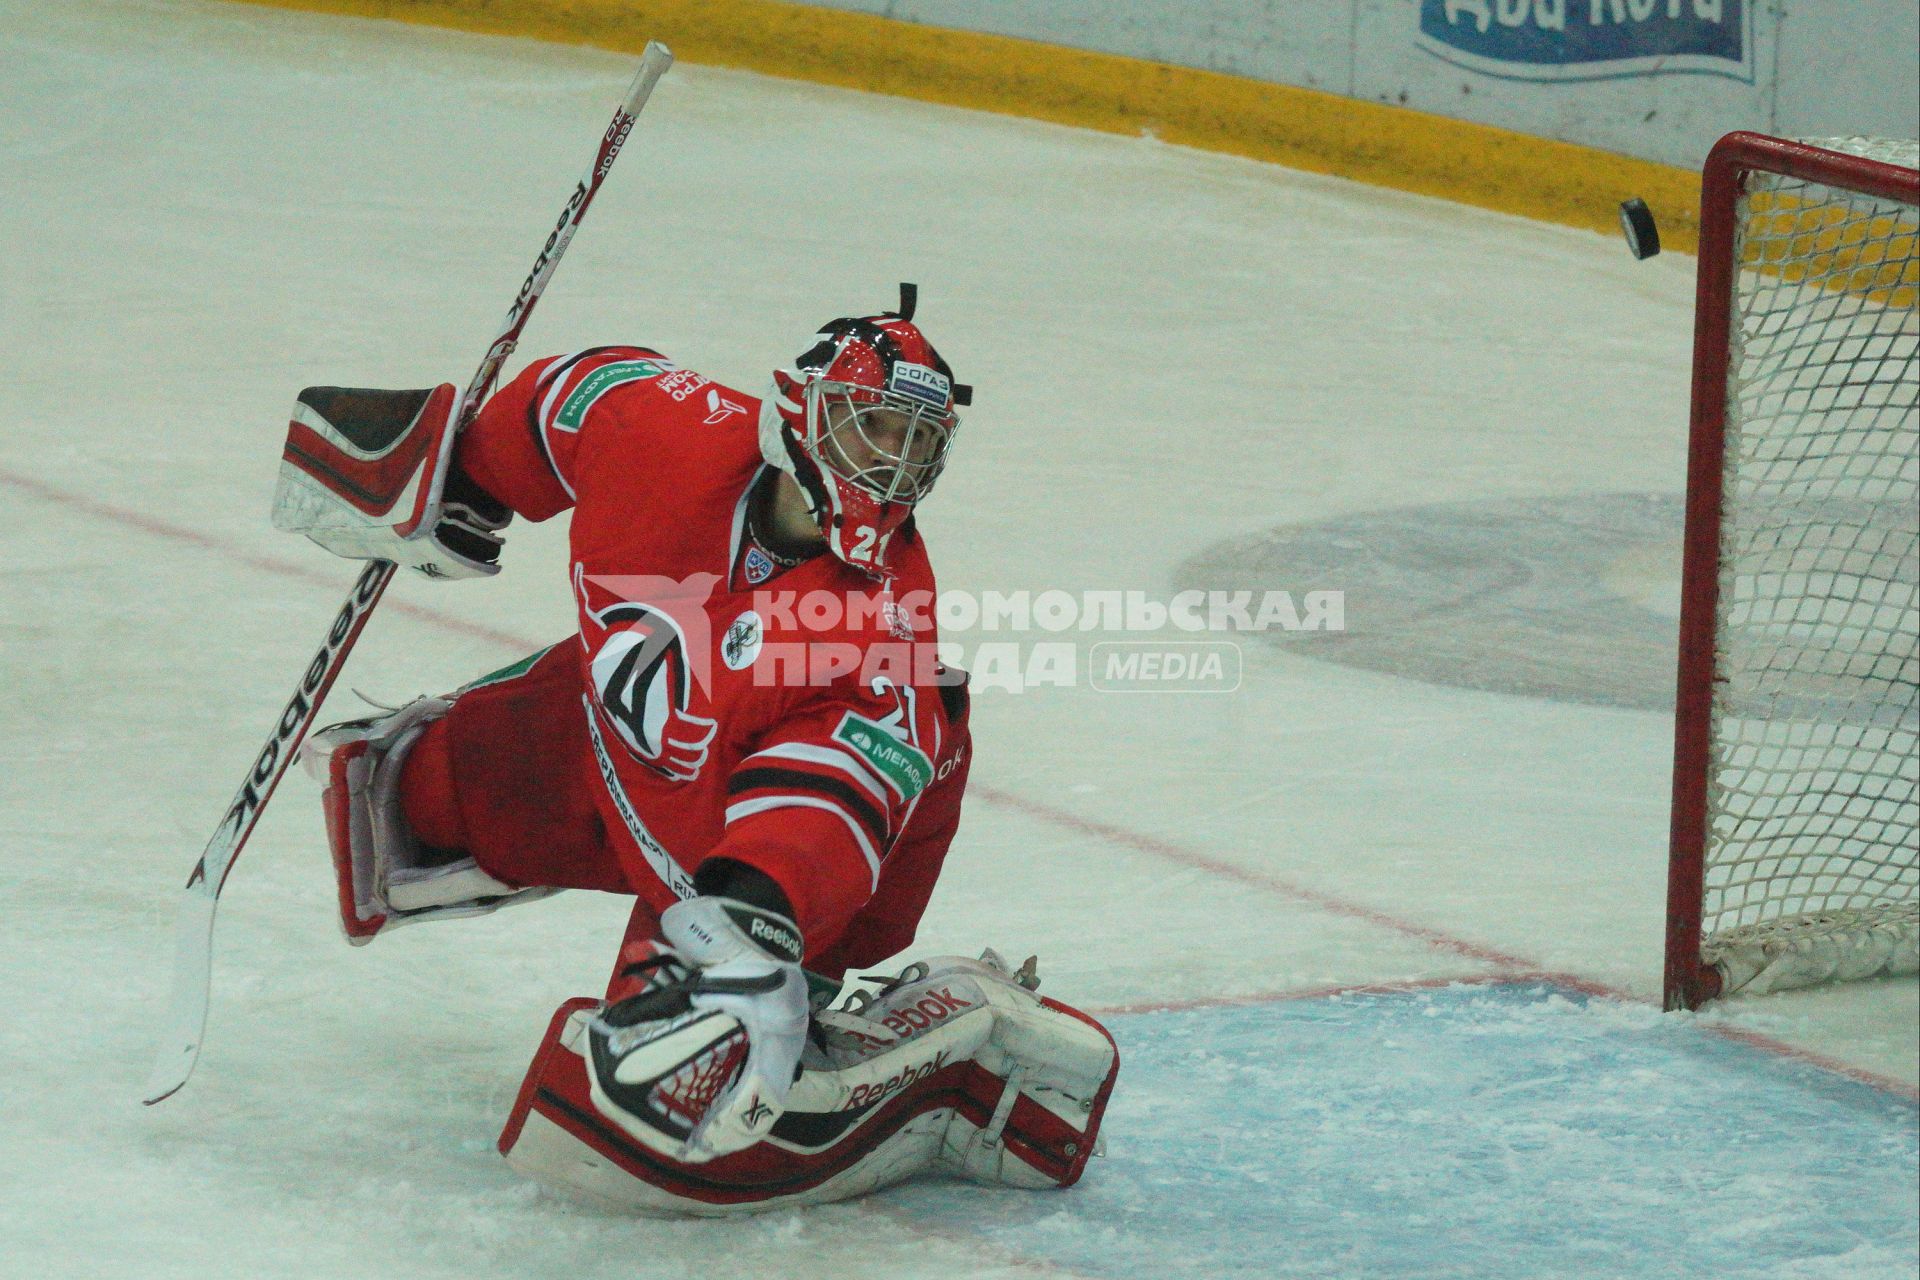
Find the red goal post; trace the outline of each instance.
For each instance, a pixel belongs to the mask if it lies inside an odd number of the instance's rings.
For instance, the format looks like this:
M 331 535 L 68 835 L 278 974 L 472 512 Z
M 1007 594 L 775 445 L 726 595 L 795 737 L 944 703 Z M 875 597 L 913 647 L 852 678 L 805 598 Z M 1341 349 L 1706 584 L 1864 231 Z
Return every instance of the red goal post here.
M 1717 143 L 1704 168 L 1680 631 L 1665 977 L 1666 1007 L 1691 1008 L 1720 995 L 1912 971 L 1920 921 L 1920 441 L 1920 183 L 1915 144 L 1859 139 L 1802 142 L 1734 132 Z

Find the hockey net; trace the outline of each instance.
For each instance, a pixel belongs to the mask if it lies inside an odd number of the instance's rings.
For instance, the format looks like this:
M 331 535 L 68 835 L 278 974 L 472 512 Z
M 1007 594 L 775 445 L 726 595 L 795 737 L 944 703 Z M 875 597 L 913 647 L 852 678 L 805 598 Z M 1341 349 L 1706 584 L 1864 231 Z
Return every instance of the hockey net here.
M 1696 1007 L 1703 999 L 1920 970 L 1920 453 L 1920 150 L 1915 143 L 1852 139 L 1799 143 L 1735 133 L 1716 146 L 1704 174 L 1681 634 L 1666 969 L 1667 1007 Z

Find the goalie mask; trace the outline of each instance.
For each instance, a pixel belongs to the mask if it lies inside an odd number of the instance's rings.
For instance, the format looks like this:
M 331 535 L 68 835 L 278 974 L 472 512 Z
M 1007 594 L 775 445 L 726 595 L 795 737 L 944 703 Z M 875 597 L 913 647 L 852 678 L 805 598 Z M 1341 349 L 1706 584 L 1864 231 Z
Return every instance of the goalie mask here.
M 872 317 L 835 319 L 819 330 L 819 341 L 796 360 L 794 368 L 777 370 L 760 417 L 760 444 L 766 461 L 795 477 L 836 558 L 877 576 L 885 574 L 890 541 L 941 474 L 959 421 L 954 408 L 970 403 L 971 388 L 954 383 L 948 366 L 913 322 L 916 286 L 902 284 L 900 310 Z

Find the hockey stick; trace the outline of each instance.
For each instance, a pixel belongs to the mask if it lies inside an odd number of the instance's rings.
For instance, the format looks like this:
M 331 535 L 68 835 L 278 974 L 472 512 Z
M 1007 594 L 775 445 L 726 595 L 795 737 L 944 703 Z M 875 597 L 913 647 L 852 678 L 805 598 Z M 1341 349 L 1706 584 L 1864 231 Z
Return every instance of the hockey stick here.
M 394 562 L 374 559 L 367 564 L 301 679 L 236 796 L 188 878 L 176 921 L 173 984 L 162 1042 L 143 1099 L 150 1106 L 178 1092 L 192 1074 L 201 1049 L 210 997 L 213 929 L 218 900 L 230 872 L 266 804 L 297 753 L 324 700 L 397 568 Z M 634 79 L 602 139 L 593 164 L 575 188 L 508 311 L 499 332 L 463 395 L 457 429 L 469 426 L 518 340 L 530 315 L 655 86 L 674 60 L 666 46 L 650 41 Z

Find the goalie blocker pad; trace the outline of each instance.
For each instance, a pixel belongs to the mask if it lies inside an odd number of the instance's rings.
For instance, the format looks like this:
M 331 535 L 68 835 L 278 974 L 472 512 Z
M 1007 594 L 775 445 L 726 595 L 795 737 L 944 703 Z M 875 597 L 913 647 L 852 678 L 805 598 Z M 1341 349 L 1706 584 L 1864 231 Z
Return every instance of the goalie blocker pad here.
M 1035 1189 L 1073 1186 L 1099 1145 L 1099 1128 L 1118 1070 L 1118 1050 L 1103 1026 L 1083 1013 L 1020 988 L 991 953 L 980 962 L 947 957 L 910 967 L 909 976 L 864 1006 L 819 1012 L 801 1075 L 769 1136 L 752 1147 L 699 1164 L 680 1163 L 636 1142 L 600 1112 L 593 1101 L 586 1062 L 587 1028 L 599 1002 L 578 997 L 556 1011 L 497 1144 L 509 1163 L 522 1173 L 603 1207 L 656 1216 L 722 1216 L 846 1200 L 928 1171 L 985 1183 Z
M 437 578 L 484 577 L 498 572 L 499 536 L 509 518 L 506 509 L 462 480 L 452 465 L 458 413 L 458 395 L 450 383 L 430 389 L 402 391 L 314 386 L 300 392 L 290 422 L 271 516 L 276 529 L 301 533 L 328 550 L 347 558 L 389 560 Z

